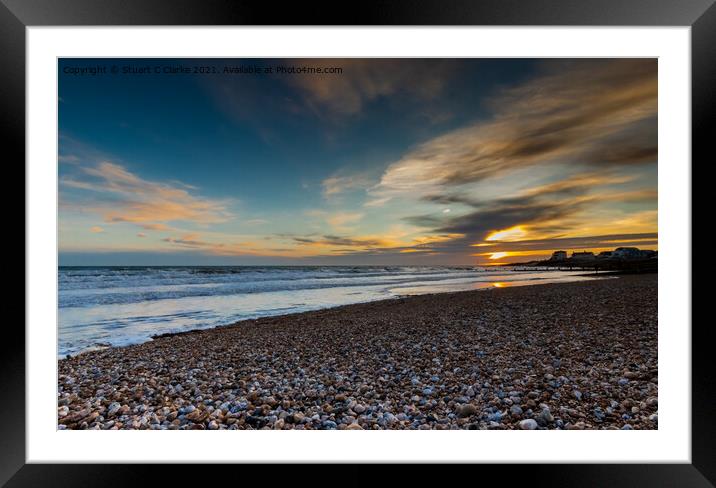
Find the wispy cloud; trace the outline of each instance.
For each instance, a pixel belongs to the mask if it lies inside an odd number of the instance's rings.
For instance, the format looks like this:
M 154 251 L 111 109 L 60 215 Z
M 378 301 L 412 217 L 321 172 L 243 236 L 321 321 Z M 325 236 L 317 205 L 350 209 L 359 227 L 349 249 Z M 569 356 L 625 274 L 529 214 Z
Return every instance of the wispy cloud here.
M 358 190 L 364 190 L 375 184 L 375 180 L 366 174 L 340 175 L 337 174 L 322 180 L 323 196 L 329 198 L 349 191 Z
M 611 249 L 621 246 L 655 246 L 658 242 L 658 233 L 617 234 L 575 237 L 568 237 L 544 239 L 532 239 L 510 242 L 499 242 L 498 244 L 500 251 L 549 251 L 559 249 L 592 249 L 607 248 Z
M 340 212 L 329 215 L 325 220 L 332 226 L 336 228 L 341 228 L 351 224 L 354 224 L 358 222 L 363 218 L 364 214 L 359 212 Z
M 537 78 L 517 87 L 506 90 L 490 104 L 494 112 L 491 118 L 425 142 L 388 167 L 378 184 L 370 190 L 369 205 L 380 205 L 397 196 L 412 196 L 447 192 L 462 185 L 477 182 L 536 164 L 563 164 L 599 167 L 655 162 L 657 157 L 656 125 L 657 101 L 656 60 L 566 61 L 558 66 L 550 64 L 550 69 Z
M 588 235 L 595 232 L 633 232 L 642 229 L 656 229 L 655 211 L 644 212 L 621 220 L 614 217 L 620 214 L 611 212 L 611 219 L 605 219 L 603 215 L 594 216 L 593 212 L 601 206 L 612 203 L 621 204 L 629 202 L 656 204 L 657 192 L 651 188 L 623 189 L 619 185 L 632 182 L 631 178 L 608 174 L 584 173 L 565 180 L 529 188 L 518 193 L 500 198 L 484 200 L 462 193 L 439 195 L 433 194 L 424 196 L 423 200 L 440 204 L 457 203 L 469 207 L 469 211 L 456 215 L 439 212 L 405 217 L 404 221 L 434 233 L 445 233 L 460 236 L 432 248 L 436 251 L 466 252 L 467 247 L 499 245 L 499 251 L 514 250 L 522 243 L 532 243 L 530 250 L 547 250 L 564 244 L 560 239 L 567 235 Z M 589 242 L 580 239 L 578 247 L 588 247 Z M 605 244 L 600 241 L 592 244 Z
M 71 154 L 62 154 L 58 155 L 58 163 L 74 164 L 78 164 L 81 160 L 77 155 Z
M 142 179 L 121 165 L 107 161 L 103 161 L 96 165 L 84 167 L 72 176 L 66 176 L 60 179 L 60 185 L 66 189 L 85 190 L 94 193 L 102 197 L 89 205 L 82 203 L 82 210 L 100 214 L 106 223 L 128 222 L 136 224 L 145 230 L 169 230 L 168 222 L 188 222 L 203 225 L 225 222 L 231 217 L 226 201 L 205 198 L 192 194 L 187 186 Z M 65 208 L 72 205 L 71 201 L 64 201 Z M 71 200 L 71 196 L 61 195 L 61 198 Z
M 316 112 L 346 116 L 359 113 L 366 104 L 380 98 L 402 93 L 421 100 L 429 100 L 439 96 L 456 64 L 450 60 L 411 60 L 375 59 L 297 59 L 289 61 L 294 65 L 312 67 L 337 67 L 342 69 L 341 74 L 309 75 L 298 75 L 290 78 L 290 82 L 304 94 L 304 103 Z
M 142 229 L 156 231 L 167 231 L 174 230 L 173 228 L 165 224 L 157 223 L 144 223 L 142 224 L 138 224 Z

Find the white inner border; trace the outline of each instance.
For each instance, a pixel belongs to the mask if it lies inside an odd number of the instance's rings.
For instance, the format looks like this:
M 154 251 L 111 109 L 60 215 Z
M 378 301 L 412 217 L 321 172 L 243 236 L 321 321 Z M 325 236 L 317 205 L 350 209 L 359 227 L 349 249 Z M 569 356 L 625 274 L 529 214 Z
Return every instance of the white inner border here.
M 27 29 L 27 249 L 26 350 L 27 360 L 27 462 L 107 462 L 364 461 L 593 462 L 690 462 L 691 386 L 690 363 L 691 324 L 690 91 L 690 31 L 689 27 L 650 28 L 525 28 L 521 27 L 441 28 L 379 28 L 93 27 L 32 27 Z M 659 257 L 659 429 L 655 431 L 378 431 L 371 432 L 323 431 L 56 431 L 57 190 L 57 57 L 394 57 L 659 57 Z

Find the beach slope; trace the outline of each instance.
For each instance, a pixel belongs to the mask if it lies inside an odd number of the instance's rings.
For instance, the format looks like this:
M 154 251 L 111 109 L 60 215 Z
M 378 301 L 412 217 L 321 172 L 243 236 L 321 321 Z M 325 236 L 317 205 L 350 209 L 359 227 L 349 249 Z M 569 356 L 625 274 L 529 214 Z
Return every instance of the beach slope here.
M 620 429 L 656 429 L 658 425 L 657 374 L 657 274 L 566 283 L 417 296 L 241 322 L 226 327 L 160 337 L 140 345 L 94 351 L 58 361 L 58 428 L 63 429 Z

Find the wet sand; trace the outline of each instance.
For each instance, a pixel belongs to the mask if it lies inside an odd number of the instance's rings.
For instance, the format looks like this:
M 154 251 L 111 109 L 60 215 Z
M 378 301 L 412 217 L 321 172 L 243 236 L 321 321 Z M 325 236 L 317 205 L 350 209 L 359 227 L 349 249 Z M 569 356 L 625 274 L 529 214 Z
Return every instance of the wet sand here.
M 243 321 L 231 326 L 159 337 L 144 344 L 89 352 L 58 362 L 58 429 L 556 429 L 656 429 L 658 425 L 657 374 L 657 274 L 650 274 L 578 282 L 426 295 L 338 307 L 319 311 Z

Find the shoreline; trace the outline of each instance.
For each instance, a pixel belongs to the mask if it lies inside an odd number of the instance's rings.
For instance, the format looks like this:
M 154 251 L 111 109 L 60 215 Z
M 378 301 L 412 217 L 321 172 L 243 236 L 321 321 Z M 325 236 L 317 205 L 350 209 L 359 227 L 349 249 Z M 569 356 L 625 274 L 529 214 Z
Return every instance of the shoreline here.
M 423 429 L 602 428 L 653 429 L 658 427 L 657 372 L 657 275 L 624 275 L 619 278 L 496 288 L 489 294 L 474 290 L 418 295 L 332 307 L 313 311 L 243 320 L 230 325 L 164 334 L 140 344 L 84 352 L 58 362 L 58 428 L 123 429 Z
M 247 322 L 270 318 L 288 317 L 308 313 L 370 303 L 389 302 L 419 296 L 433 296 L 459 293 L 482 292 L 498 289 L 498 287 L 484 286 L 484 287 L 462 290 L 442 291 L 397 295 L 377 300 L 369 300 L 354 303 L 333 305 L 315 309 L 275 315 L 269 315 L 243 318 L 227 324 L 222 324 L 206 327 L 201 327 L 158 334 L 147 337 L 143 341 L 120 345 L 104 344 L 98 343 L 85 349 L 72 354 L 58 355 L 58 361 L 100 350 L 119 349 L 139 345 L 160 338 L 177 335 L 190 334 L 197 332 L 236 326 L 243 322 Z M 532 286 L 545 286 L 555 284 L 566 284 L 575 282 L 614 278 L 616 273 L 605 273 L 599 275 L 586 273 L 571 275 L 577 278 L 584 279 L 571 281 L 553 281 L 549 278 L 537 280 L 517 280 L 503 283 L 502 289 Z M 558 272 L 558 270 L 545 270 L 546 272 L 551 271 Z
M 274 319 L 287 320 L 301 315 L 324 311 L 338 311 L 345 308 L 349 309 L 353 307 L 368 304 L 383 304 L 388 305 L 394 302 L 400 303 L 404 300 L 416 297 L 441 297 L 445 295 L 454 295 L 479 292 L 486 292 L 523 287 L 558 285 L 587 282 L 592 280 L 580 280 L 576 281 L 556 282 L 543 283 L 538 281 L 533 283 L 523 283 L 501 287 L 487 287 L 465 290 L 399 295 L 383 299 L 329 306 L 318 309 L 284 314 L 242 319 L 232 323 L 206 328 L 197 328 L 184 331 L 170 332 L 151 336 L 149 340 L 155 340 L 175 336 L 187 335 L 224 328 L 239 327 L 244 323 L 258 324 L 261 320 Z M 603 274 L 606 276 L 596 276 L 587 274 L 573 275 L 580 277 L 599 279 L 615 278 L 619 276 Z M 110 346 L 105 349 L 135 346 L 143 343 L 120 346 Z M 81 351 L 78 355 L 93 351 Z

